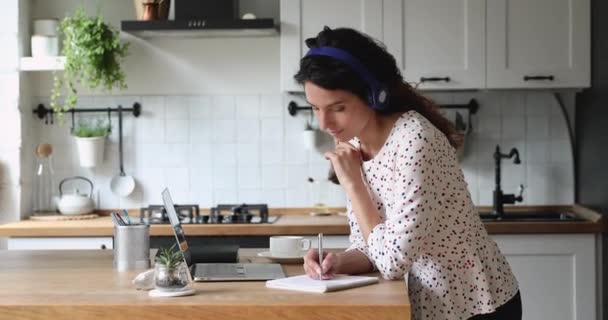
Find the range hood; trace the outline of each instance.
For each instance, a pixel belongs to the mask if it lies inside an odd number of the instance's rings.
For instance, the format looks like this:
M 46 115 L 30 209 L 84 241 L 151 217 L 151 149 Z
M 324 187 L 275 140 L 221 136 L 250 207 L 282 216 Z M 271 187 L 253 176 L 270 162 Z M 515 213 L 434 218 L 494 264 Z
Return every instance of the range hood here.
M 193 37 L 238 37 L 261 36 L 273 36 L 278 35 L 278 29 L 272 18 L 261 18 L 257 19 L 199 19 L 177 20 L 157 20 L 151 21 L 131 20 L 121 21 L 121 31 L 143 38 L 166 36 Z

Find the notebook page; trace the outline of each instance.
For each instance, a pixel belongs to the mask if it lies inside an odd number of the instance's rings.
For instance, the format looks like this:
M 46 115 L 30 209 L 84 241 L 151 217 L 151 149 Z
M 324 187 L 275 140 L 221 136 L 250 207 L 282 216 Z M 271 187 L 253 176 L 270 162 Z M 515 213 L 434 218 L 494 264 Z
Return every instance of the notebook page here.
M 266 285 L 268 288 L 272 288 L 321 293 L 326 292 L 339 290 L 377 283 L 379 278 L 375 277 L 342 275 L 336 275 L 334 278 L 326 280 L 315 280 L 306 275 L 297 276 L 266 281 Z

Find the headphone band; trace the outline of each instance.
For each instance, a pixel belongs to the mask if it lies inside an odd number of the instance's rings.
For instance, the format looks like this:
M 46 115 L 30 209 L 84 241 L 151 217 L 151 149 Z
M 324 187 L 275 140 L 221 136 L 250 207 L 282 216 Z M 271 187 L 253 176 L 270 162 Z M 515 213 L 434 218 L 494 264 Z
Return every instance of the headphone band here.
M 388 97 L 386 91 L 382 85 L 370 71 L 355 57 L 346 51 L 335 47 L 323 46 L 321 47 L 311 48 L 305 56 L 311 56 L 315 55 L 332 57 L 346 64 L 354 71 L 358 74 L 360 78 L 368 84 L 370 88 L 370 96 L 369 101 L 372 106 L 377 109 L 381 109 L 385 108 L 386 101 Z
M 364 66 L 359 60 L 352 55 L 346 51 L 338 48 L 326 46 L 321 46 L 323 47 L 311 48 L 305 56 L 314 55 L 320 55 L 325 56 L 332 57 L 341 61 L 345 63 L 350 67 L 364 80 L 373 88 L 370 88 L 374 91 L 380 88 L 380 84 L 376 79 Z

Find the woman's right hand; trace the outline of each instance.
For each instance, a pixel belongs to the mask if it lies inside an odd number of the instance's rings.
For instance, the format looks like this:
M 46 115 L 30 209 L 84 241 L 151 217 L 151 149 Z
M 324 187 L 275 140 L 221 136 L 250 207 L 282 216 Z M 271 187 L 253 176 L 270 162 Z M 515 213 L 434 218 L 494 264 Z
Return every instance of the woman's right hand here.
M 331 252 L 323 252 L 324 258 L 322 262 L 323 269 L 324 273 L 321 273 L 321 267 L 318 262 L 319 262 L 319 257 L 317 249 L 310 249 L 304 257 L 304 262 L 303 266 L 305 271 L 308 276 L 314 279 L 320 279 L 320 274 L 322 279 L 330 279 L 334 277 L 337 272 L 337 268 L 339 260 L 339 256 L 335 253 Z

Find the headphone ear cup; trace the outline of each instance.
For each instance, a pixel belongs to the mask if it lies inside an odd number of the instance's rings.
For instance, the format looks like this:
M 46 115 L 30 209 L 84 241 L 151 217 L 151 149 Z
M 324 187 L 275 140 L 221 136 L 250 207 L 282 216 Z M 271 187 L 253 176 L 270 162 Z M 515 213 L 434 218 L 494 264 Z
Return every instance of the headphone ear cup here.
M 382 87 L 381 90 L 379 90 L 377 99 L 383 110 L 388 104 L 389 100 L 388 90 L 386 88 Z
M 374 90 L 370 90 L 368 97 L 368 99 L 370 104 L 374 109 L 381 110 L 385 109 L 388 104 L 389 98 L 387 89 L 383 87 L 376 92 Z

